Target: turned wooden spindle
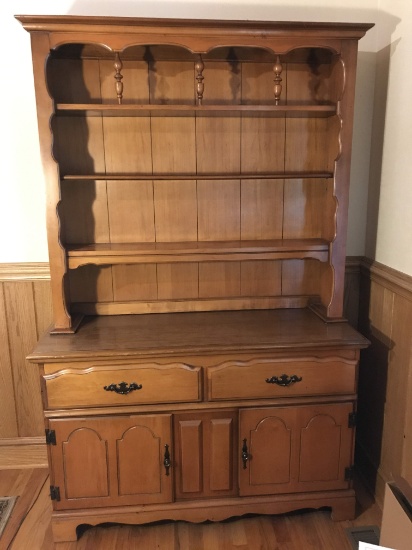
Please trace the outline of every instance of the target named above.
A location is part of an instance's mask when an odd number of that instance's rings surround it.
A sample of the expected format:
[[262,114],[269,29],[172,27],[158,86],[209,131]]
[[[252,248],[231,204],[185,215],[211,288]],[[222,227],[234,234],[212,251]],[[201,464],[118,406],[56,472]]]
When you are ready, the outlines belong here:
[[196,91],[197,93],[197,101],[198,105],[202,105],[203,96],[204,90],[204,82],[203,84],[204,76],[203,77],[204,64],[201,55],[199,55],[198,58],[197,62],[195,64],[197,87]]
[[115,61],[114,65],[115,71],[115,75],[114,77],[116,81],[115,86],[115,88],[117,96],[118,103],[120,104],[122,103],[123,91],[123,84],[122,82],[123,76],[121,73],[122,67],[123,69],[123,64],[121,60],[118,52],[116,52],[115,57]]
[[276,62],[273,68],[273,71],[275,75],[274,82],[275,83],[274,88],[275,104],[277,105],[279,104],[282,87],[281,83],[282,81],[281,75],[283,67],[281,65],[279,56],[277,56]]

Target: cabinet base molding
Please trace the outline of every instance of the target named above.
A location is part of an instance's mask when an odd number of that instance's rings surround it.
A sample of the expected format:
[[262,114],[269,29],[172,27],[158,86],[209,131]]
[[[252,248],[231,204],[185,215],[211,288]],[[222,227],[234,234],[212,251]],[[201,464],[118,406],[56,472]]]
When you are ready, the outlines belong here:
[[161,505],[129,506],[123,507],[81,510],[66,512],[54,511],[52,515],[52,528],[55,543],[61,542],[76,541],[82,532],[81,526],[96,526],[109,523],[136,525],[149,523],[162,520],[187,521],[197,523],[208,521],[219,521],[252,513],[266,515],[286,513],[300,509],[310,509],[331,508],[331,514],[332,520],[337,521],[351,520],[355,518],[355,492],[351,489],[340,491],[305,493],[260,497],[247,497],[227,499],[216,499],[204,500],[199,507],[199,501],[170,503]]

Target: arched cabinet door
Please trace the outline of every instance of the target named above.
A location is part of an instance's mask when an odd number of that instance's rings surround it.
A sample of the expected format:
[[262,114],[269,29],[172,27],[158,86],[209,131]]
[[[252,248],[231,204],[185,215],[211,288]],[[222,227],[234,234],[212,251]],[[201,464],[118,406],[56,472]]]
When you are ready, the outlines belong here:
[[173,477],[171,439],[171,415],[160,414],[119,417],[107,417],[87,419],[59,420],[49,420],[49,429],[54,431],[56,444],[50,445],[51,485],[58,488],[58,497],[53,501],[56,510],[168,502],[172,501],[172,481]]
[[280,407],[240,410],[239,485],[241,495],[256,495],[344,489],[349,488],[350,481],[346,479],[345,472],[352,464],[354,430],[349,425],[348,418],[353,409],[353,402],[339,404]]

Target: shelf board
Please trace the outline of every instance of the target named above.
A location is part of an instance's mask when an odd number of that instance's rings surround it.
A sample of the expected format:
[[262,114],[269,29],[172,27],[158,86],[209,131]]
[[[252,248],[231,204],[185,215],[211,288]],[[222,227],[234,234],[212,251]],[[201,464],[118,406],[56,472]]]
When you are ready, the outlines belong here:
[[333,178],[333,172],[319,171],[317,172],[284,172],[262,173],[257,173],[207,174],[136,174],[129,173],[127,174],[122,173],[106,174],[102,173],[88,174],[67,174],[62,177],[62,181],[73,181],[106,180],[110,181],[121,180],[133,181],[131,180],[142,181],[152,180],[159,181],[196,180],[259,180],[282,179],[324,179]]
[[97,244],[71,245],[66,246],[69,268],[74,269],[83,265],[91,264],[98,265],[157,263],[205,262],[224,261],[299,259],[312,258],[321,261],[327,261],[329,252],[329,243],[321,239],[293,239],[285,240],[279,240],[251,241],[197,242],[142,243],[112,244],[107,243]]
[[56,113],[61,115],[96,116],[212,116],[237,116],[241,114],[258,116],[319,117],[327,117],[335,115],[337,111],[337,104],[282,104],[278,105],[270,104],[238,104],[216,105],[164,104],[103,104],[99,103],[77,104],[57,103],[55,107]]

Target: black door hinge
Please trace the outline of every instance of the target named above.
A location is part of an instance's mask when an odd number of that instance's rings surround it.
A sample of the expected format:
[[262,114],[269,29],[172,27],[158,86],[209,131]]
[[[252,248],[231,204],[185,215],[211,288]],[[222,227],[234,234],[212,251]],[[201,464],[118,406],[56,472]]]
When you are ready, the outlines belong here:
[[349,413],[348,418],[348,426],[349,428],[353,428],[356,427],[357,419],[357,413],[355,412],[351,412],[353,413]]
[[46,429],[45,431],[46,439],[46,444],[51,445],[56,445],[56,434],[55,430]]
[[60,491],[59,487],[54,486],[50,486],[50,497],[53,502],[53,500],[60,501]]
[[344,476],[345,481],[349,481],[353,480],[354,476],[354,466],[350,466],[350,467],[345,468],[345,478]]

